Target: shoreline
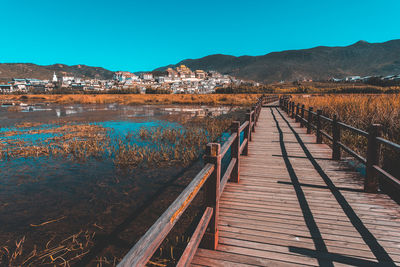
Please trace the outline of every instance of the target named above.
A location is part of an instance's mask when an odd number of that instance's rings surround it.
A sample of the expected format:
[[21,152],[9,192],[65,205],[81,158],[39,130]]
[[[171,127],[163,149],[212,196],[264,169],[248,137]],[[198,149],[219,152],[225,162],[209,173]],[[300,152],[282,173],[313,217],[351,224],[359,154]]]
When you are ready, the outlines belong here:
[[6,102],[8,101],[22,103],[46,103],[69,104],[108,104],[115,103],[129,105],[142,105],[146,104],[155,105],[208,105],[249,106],[253,104],[261,94],[206,94],[202,95],[194,94],[147,94],[149,95],[133,94],[116,95],[110,94],[94,94],[90,95],[72,94],[66,94],[50,95],[43,94],[39,95],[0,95],[0,102]]

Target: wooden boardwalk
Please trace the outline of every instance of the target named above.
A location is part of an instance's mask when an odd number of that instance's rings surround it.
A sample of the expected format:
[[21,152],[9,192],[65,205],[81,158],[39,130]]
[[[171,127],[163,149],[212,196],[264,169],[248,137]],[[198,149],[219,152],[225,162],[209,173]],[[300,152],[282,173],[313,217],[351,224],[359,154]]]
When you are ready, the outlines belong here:
[[288,265],[337,266],[347,265],[366,266],[393,266],[400,265],[400,206],[384,194],[372,194],[363,192],[364,179],[343,161],[339,162],[331,160],[332,152],[327,144],[316,144],[314,135],[306,134],[306,129],[302,128],[279,109],[263,107],[252,141],[249,145],[249,156],[240,158],[240,183],[227,183],[220,199],[219,224],[219,243],[216,251],[198,248],[192,266],[284,266]]

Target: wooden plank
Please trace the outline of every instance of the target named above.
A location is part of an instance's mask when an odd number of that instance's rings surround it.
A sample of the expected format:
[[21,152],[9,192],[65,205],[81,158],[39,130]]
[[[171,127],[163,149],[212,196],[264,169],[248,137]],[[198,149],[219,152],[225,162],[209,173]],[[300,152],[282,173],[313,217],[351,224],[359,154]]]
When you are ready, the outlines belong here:
[[201,266],[207,266],[224,267],[228,266],[237,267],[252,267],[257,265],[252,265],[244,263],[238,263],[230,261],[218,259],[213,259],[213,258],[197,256],[193,261],[193,263],[199,264]]
[[[305,266],[303,265],[295,264],[291,264],[288,262],[272,260],[258,257],[244,255],[233,253],[226,252],[221,250],[214,251],[201,249],[198,249],[196,256],[223,260],[226,261],[238,263],[244,263],[257,266]],[[194,262],[196,258],[195,257]],[[228,266],[230,265],[225,265]]]
[[204,234],[209,223],[213,213],[213,209],[211,207],[207,207],[200,221],[193,234],[182,255],[177,264],[177,267],[180,267],[189,266],[193,258],[202,238]]
[[[315,250],[315,246],[311,239],[307,240],[311,242],[297,242],[294,240],[286,240],[260,236],[256,236],[247,234],[237,233],[226,231],[220,231],[220,237],[228,238],[232,239],[243,240],[273,245],[285,247],[295,246],[296,247],[301,247],[313,250]],[[375,257],[368,248],[353,243],[352,246],[346,245],[345,246],[346,242],[342,242],[343,246],[333,245],[328,245],[329,251],[333,253],[337,253],[349,256],[358,257],[374,261],[376,261]],[[400,254],[392,254],[394,260],[400,261]],[[363,247],[365,249],[359,249]]]
[[[220,198],[220,215],[219,226],[220,240],[217,251],[199,250],[194,259],[203,260],[209,258],[213,258],[216,265],[219,259],[229,266],[230,259],[233,255],[241,257],[236,263],[262,266],[271,265],[264,262],[253,262],[254,258],[280,262],[286,264],[303,264],[318,265],[318,260],[290,251],[290,247],[304,248],[315,254],[315,245],[310,232],[304,221],[304,216],[293,187],[291,178],[285,166],[279,141],[279,132],[268,108],[261,109],[256,132],[252,133],[252,141],[248,145],[249,150],[248,155],[240,158],[241,177],[238,184],[228,182]],[[324,242],[329,252],[317,252],[326,257],[330,257],[329,253],[370,263],[377,262],[376,256],[350,220],[302,149],[292,132],[280,116],[274,113],[282,129],[288,158],[298,178],[300,185]],[[384,194],[367,194],[362,192],[364,179],[343,161],[330,161],[332,150],[325,144],[316,144],[315,135],[306,134],[307,128],[298,128],[293,119],[283,115],[304,142],[306,147],[364,224],[396,264],[400,264],[400,206]],[[345,265],[346,261],[334,262],[335,267]]]
[[219,250],[227,252],[256,257],[268,259],[277,261],[281,261],[288,262],[293,264],[295,263],[304,265],[308,265],[317,266],[318,264],[317,259],[311,258],[304,256],[298,256],[279,252],[245,247],[228,245],[224,244],[219,244]]

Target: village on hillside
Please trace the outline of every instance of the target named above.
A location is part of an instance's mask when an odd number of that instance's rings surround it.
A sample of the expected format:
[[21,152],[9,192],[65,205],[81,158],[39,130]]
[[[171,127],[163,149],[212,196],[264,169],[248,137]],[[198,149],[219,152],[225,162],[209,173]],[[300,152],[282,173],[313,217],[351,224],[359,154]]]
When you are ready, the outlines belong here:
[[115,72],[112,80],[88,79],[65,75],[64,76],[54,73],[53,77],[49,77],[49,80],[43,80],[32,78],[14,78],[7,84],[0,84],[0,93],[41,93],[62,92],[66,93],[77,92],[126,92],[147,93],[151,92],[156,93],[189,93],[206,94],[215,92],[215,88],[235,85],[239,85],[243,83],[257,85],[259,83],[244,81],[228,75],[223,75],[215,71],[192,70],[184,65],[180,65],[175,69],[169,68],[165,71],[148,72],[144,72],[137,75],[133,73],[124,71],[119,71]]

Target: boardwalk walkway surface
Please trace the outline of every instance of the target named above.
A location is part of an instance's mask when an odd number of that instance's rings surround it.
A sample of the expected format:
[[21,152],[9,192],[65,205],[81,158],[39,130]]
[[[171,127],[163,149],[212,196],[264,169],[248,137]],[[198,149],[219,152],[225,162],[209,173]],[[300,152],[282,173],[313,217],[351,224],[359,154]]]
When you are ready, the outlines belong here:
[[240,180],[238,184],[228,183],[220,199],[219,236],[219,244],[216,251],[199,248],[192,262],[192,266],[275,266],[298,265],[341,266],[345,265],[368,266],[393,266],[400,265],[400,206],[384,194],[371,194],[363,192],[363,178],[345,163],[331,160],[331,150],[327,144],[316,144],[314,135],[306,134],[306,130],[289,118],[279,108],[263,107],[252,141],[249,145],[249,155],[240,159]]

